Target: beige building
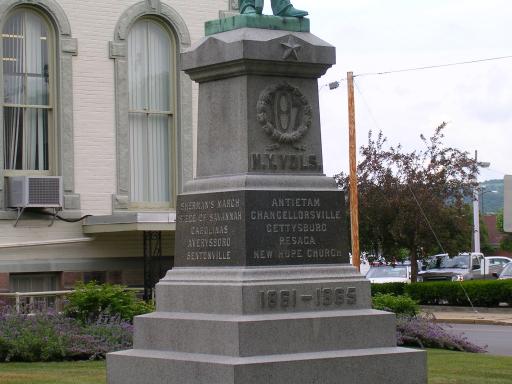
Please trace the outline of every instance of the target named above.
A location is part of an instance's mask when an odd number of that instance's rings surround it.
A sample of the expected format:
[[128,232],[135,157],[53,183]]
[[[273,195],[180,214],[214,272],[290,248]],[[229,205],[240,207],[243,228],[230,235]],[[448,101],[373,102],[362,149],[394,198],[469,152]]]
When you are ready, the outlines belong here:
[[[3,86],[0,113],[0,292],[55,290],[69,288],[78,280],[98,280],[142,287],[146,273],[146,282],[153,282],[172,265],[175,222],[175,199],[183,184],[193,176],[195,154],[193,146],[197,105],[197,88],[188,77],[179,71],[179,53],[204,36],[204,22],[234,8],[238,1],[226,0],[190,1],[186,0],[0,0],[0,14],[2,67],[0,82]],[[51,219],[54,209],[60,210],[58,215],[70,222]]]

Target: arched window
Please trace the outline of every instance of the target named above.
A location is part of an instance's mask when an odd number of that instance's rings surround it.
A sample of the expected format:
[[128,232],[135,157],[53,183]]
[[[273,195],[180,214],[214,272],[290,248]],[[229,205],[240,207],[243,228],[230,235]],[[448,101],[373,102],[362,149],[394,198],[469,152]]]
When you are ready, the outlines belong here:
[[62,177],[64,194],[64,209],[80,210],[80,195],[75,193],[74,168],[72,57],[78,54],[77,39],[73,38],[69,21],[62,7],[54,0],[0,0],[0,57],[2,65],[0,78],[0,212],[5,208],[4,199],[6,177],[23,175],[32,176],[58,175]]
[[174,114],[175,104],[175,43],[170,33],[164,25],[152,18],[141,18],[133,25],[128,35],[128,68],[129,102],[128,110],[129,120],[130,202],[135,205],[159,207],[168,206],[173,199],[174,184],[175,150]]
[[177,69],[176,56],[190,46],[190,35],[186,24],[178,11],[161,1],[140,1],[127,8],[121,15],[115,28],[114,40],[110,42],[110,57],[114,60],[116,93],[116,151],[117,173],[116,191],[113,197],[113,210],[162,209],[166,211],[174,208],[177,193],[187,181],[191,180],[193,172],[192,127],[192,83],[189,77],[181,75]]
[[43,15],[29,8],[17,8],[10,14],[2,30],[3,100],[3,140],[4,170],[42,171],[40,173],[50,173],[55,166],[53,157],[55,138],[54,120],[55,112],[53,89],[55,57],[55,33],[52,26]]

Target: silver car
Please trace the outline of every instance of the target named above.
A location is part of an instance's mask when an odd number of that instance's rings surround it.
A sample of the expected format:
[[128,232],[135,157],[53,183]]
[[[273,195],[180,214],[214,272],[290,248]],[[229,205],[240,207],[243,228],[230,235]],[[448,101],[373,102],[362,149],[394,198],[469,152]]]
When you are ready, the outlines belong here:
[[388,283],[395,282],[410,283],[411,272],[410,265],[402,264],[397,265],[372,266],[366,275],[366,278],[370,280],[371,283]]
[[488,273],[492,275],[497,277],[502,272],[504,268],[508,263],[512,262],[512,258],[511,258],[504,256],[485,256],[485,259],[488,266]]
[[504,268],[499,277],[499,279],[512,279],[512,262],[510,263],[508,263]]

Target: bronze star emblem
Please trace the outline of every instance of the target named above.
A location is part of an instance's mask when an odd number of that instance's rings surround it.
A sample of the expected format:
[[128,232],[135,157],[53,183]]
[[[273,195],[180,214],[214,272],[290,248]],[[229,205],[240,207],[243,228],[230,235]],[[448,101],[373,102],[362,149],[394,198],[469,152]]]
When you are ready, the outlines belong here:
[[281,43],[281,44],[285,50],[283,54],[283,60],[289,59],[291,57],[296,60],[298,61],[299,59],[298,54],[299,50],[303,47],[301,45],[296,43],[292,36],[289,36],[289,38],[287,42]]

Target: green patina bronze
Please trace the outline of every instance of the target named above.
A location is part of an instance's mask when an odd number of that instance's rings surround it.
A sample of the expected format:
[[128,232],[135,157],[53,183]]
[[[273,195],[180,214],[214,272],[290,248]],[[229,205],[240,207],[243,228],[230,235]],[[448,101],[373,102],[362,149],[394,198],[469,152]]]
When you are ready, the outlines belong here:
[[215,20],[209,21],[205,23],[205,35],[207,36],[219,33],[242,28],[254,28],[278,30],[282,30],[296,32],[310,32],[310,24],[309,19],[305,18],[288,17],[284,17],[254,14],[250,15],[246,14],[242,14]]
[[[275,16],[288,17],[296,17],[301,18],[309,14],[306,11],[295,9],[289,0],[271,0],[272,11]],[[239,0],[239,9],[241,14],[262,14],[264,0]]]
[[209,21],[205,23],[205,35],[207,36],[219,33],[242,28],[254,28],[280,30],[299,32],[310,32],[310,28],[309,19],[304,18],[308,12],[294,8],[289,0],[271,0],[272,9],[274,16],[262,15],[264,0],[238,0],[240,13],[241,14],[216,20]]

